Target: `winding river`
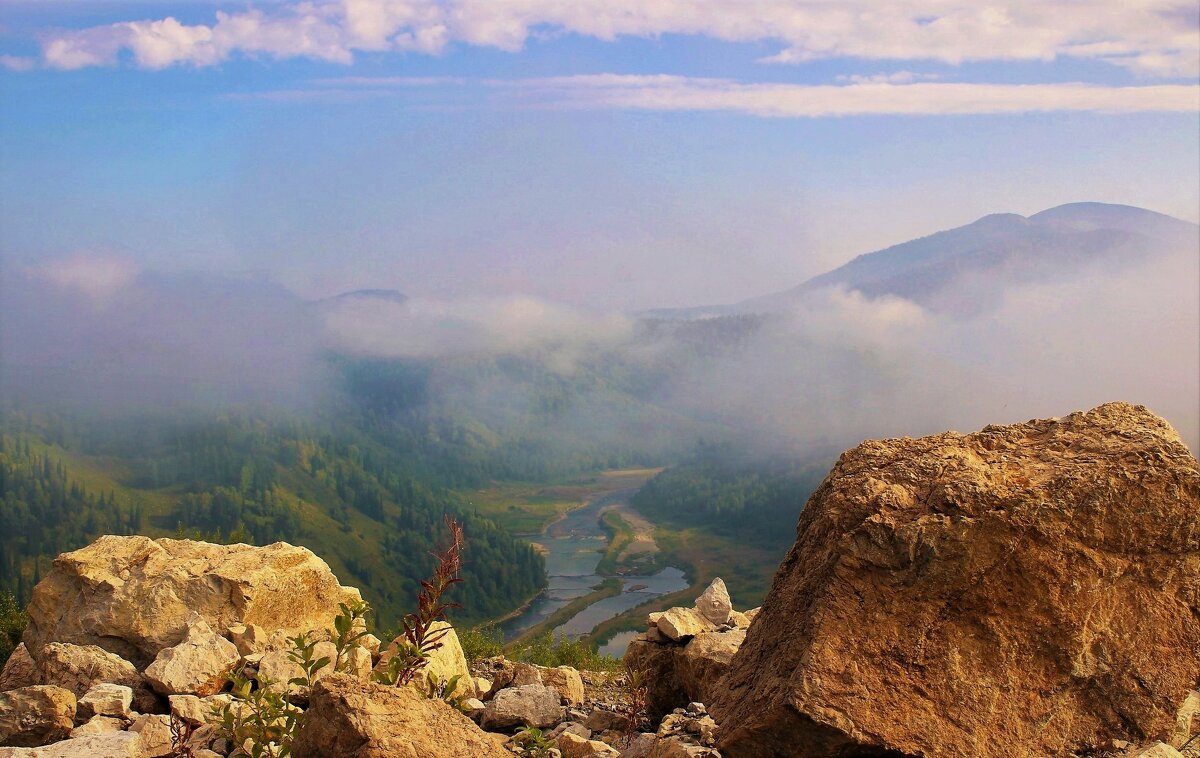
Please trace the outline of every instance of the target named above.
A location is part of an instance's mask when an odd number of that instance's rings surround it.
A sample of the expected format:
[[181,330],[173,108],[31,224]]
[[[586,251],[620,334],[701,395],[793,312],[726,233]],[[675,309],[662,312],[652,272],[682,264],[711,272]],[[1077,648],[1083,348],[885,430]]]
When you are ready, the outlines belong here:
[[[625,505],[637,489],[627,489],[600,496],[549,525],[542,535],[531,541],[544,547],[549,586],[523,613],[504,623],[501,628],[507,640],[541,622],[574,599],[586,595],[605,578],[595,572],[609,541],[600,523],[602,512],[613,505]],[[650,576],[622,576],[622,594],[603,599],[591,605],[553,631],[554,635],[578,636],[589,633],[598,624],[655,597],[684,589],[688,585],[683,572],[675,567],[667,567]],[[603,654],[621,656],[633,635],[622,633],[600,648]]]

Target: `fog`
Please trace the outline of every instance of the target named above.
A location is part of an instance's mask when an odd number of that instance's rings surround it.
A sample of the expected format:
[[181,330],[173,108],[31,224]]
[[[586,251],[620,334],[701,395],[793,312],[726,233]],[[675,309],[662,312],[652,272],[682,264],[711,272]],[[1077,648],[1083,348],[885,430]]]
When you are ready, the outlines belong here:
[[[830,453],[869,437],[922,434],[1060,415],[1117,399],[1145,405],[1171,422],[1195,452],[1200,446],[1200,256],[1187,249],[1122,267],[1090,268],[1081,276],[1001,288],[985,281],[960,281],[952,294],[957,300],[983,290],[999,304],[967,317],[891,296],[872,299],[841,287],[808,292],[767,317],[738,323],[730,338],[682,337],[678,324],[651,330],[627,314],[583,309],[529,297],[395,300],[366,296],[311,303],[262,278],[162,275],[113,258],[80,256],[37,267],[5,266],[0,284],[0,381],[9,404],[42,403],[117,413],[162,408],[206,413],[235,406],[306,412],[338,389],[328,356],[339,355],[413,361],[430,368],[430,410],[483,421],[494,429],[544,427],[548,435],[580,435],[607,444],[662,447],[664,439],[677,438],[681,449],[699,437],[726,434],[763,452]],[[554,412],[531,412],[548,387],[556,391]],[[477,370],[506,357],[520,360],[521,370]]]

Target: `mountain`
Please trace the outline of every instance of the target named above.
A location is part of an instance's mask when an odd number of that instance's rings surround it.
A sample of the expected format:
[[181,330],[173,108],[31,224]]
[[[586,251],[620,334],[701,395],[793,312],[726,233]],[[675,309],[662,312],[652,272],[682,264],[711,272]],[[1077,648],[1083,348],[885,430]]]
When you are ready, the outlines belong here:
[[1156,256],[1174,252],[1195,253],[1200,247],[1200,226],[1142,208],[1083,201],[1059,206],[1026,217],[1009,213],[988,215],[970,224],[858,256],[841,267],[815,277],[791,289],[723,306],[645,312],[645,318],[689,319],[741,313],[765,313],[786,309],[815,291],[835,286],[857,291],[871,298],[893,296],[911,300],[930,310],[961,315],[977,314],[999,303],[1006,289],[1015,285],[1064,280],[1092,272],[1134,265]]

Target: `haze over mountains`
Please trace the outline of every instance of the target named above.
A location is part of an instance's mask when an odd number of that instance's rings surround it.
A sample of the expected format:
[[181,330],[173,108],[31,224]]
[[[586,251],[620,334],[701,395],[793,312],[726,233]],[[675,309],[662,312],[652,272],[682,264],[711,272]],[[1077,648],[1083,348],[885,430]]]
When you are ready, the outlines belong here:
[[404,366],[401,385],[371,383],[373,393],[401,392],[409,403],[478,435],[485,445],[523,444],[639,448],[658,454],[671,444],[721,436],[802,449],[832,449],[880,434],[913,434],[1004,419],[1016,420],[1118,398],[1145,403],[1171,420],[1195,449],[1199,440],[1200,226],[1130,206],[1077,202],[1026,217],[1003,213],[863,256],[788,290],[727,306],[626,314],[600,313],[522,296],[437,301],[386,290],[358,290],[312,304],[266,281],[139,272],[117,261],[77,258],[38,269],[8,270],[3,283],[2,380],[7,398],[144,410],[148,398],[167,407],[248,403],[293,409],[320,406],[328,392],[346,388],[345,359]]

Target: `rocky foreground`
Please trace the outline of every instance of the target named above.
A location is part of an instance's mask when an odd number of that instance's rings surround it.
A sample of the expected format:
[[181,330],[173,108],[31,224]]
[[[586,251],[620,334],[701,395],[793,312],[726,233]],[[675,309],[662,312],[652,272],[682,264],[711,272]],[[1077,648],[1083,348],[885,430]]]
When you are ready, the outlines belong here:
[[[61,557],[35,590],[25,640],[0,674],[0,757],[213,757],[252,753],[254,746],[231,739],[220,715],[251,707],[244,691],[230,692],[229,674],[238,672],[280,692],[304,717],[290,750],[299,758],[554,755],[664,758],[766,756],[1012,756],[1200,756],[1200,465],[1168,424],[1141,407],[1111,403],[1086,413],[961,434],[866,442],[844,455],[801,513],[796,539],[761,609],[738,613],[719,579],[691,607],[650,614],[647,631],[631,644],[626,658],[636,677],[535,666],[496,658],[468,665],[452,630],[428,666],[443,683],[457,676],[456,708],[418,686],[390,686],[369,681],[398,649],[369,635],[339,658],[331,629],[341,606],[358,600],[311,551],[281,543],[262,548],[112,535]],[[303,686],[285,684],[304,673],[289,655],[289,636],[316,632],[315,656],[338,657]]]

